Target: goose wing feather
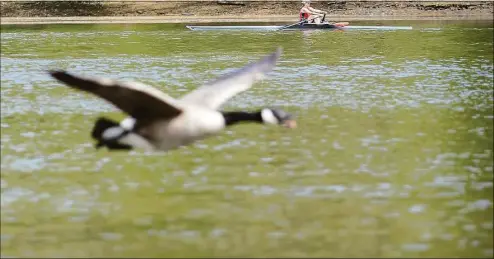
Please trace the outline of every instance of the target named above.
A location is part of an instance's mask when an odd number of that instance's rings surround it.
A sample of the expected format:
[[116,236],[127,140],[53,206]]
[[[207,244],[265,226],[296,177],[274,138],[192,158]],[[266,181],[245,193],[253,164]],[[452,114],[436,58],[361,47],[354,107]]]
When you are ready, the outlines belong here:
[[77,76],[63,71],[49,71],[51,76],[73,88],[94,94],[108,101],[132,117],[138,120],[151,120],[160,118],[164,119],[178,116],[182,111],[176,100],[155,88],[141,83],[133,82],[126,82],[103,78]]
[[257,62],[248,65],[232,73],[223,76],[213,81],[202,86],[182,97],[181,101],[203,106],[213,109],[218,109],[222,104],[235,95],[248,89],[258,80],[263,79],[268,72],[272,71],[275,66],[277,61],[281,55],[282,51],[281,46],[276,51]]

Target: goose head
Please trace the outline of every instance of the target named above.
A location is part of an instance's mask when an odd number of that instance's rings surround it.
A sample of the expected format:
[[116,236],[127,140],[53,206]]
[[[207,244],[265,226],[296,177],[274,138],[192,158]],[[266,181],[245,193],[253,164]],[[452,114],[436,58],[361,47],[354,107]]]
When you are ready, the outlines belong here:
[[262,122],[266,124],[275,124],[282,125],[288,128],[294,128],[297,126],[296,122],[291,114],[280,109],[272,108],[265,108],[260,111]]

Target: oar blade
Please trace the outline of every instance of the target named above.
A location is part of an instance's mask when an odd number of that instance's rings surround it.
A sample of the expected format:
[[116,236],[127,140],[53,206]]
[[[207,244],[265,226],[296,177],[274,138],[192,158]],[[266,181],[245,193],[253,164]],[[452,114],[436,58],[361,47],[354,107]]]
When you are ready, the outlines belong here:
[[350,22],[337,22],[335,23],[332,24],[339,27],[344,27],[350,24],[348,23]]

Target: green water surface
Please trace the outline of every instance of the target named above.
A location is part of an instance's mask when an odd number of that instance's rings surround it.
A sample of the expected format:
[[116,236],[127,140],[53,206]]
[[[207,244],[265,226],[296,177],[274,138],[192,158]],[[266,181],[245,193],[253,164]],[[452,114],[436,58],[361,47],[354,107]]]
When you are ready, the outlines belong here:
[[[493,257],[493,22],[463,22],[407,21],[384,24],[413,26],[414,30],[394,31],[373,31],[199,32],[186,30],[183,24],[1,26],[1,256],[17,257],[339,257]],[[227,110],[253,110],[268,106],[280,107],[296,115],[299,127],[293,130],[272,126],[242,124],[228,129],[222,134],[183,148],[165,153],[121,152],[94,149],[89,133],[96,118],[103,115],[118,119],[125,117],[112,106],[94,96],[74,91],[50,78],[47,69],[65,69],[76,73],[142,81],[177,97],[218,76],[256,60],[273,51],[279,46],[285,50],[278,65],[268,78],[228,102],[223,108]]]

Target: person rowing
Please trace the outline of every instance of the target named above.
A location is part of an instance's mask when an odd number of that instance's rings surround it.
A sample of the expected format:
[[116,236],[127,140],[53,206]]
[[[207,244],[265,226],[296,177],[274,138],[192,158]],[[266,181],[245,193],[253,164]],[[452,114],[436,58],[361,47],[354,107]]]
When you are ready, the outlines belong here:
[[[305,5],[301,8],[300,12],[299,17],[300,15],[300,21],[303,21],[309,23],[323,23],[325,18],[325,15],[328,13],[325,11],[323,11],[313,8],[310,6],[311,2],[310,0],[302,0],[302,3]],[[322,15],[322,20],[321,18]]]

